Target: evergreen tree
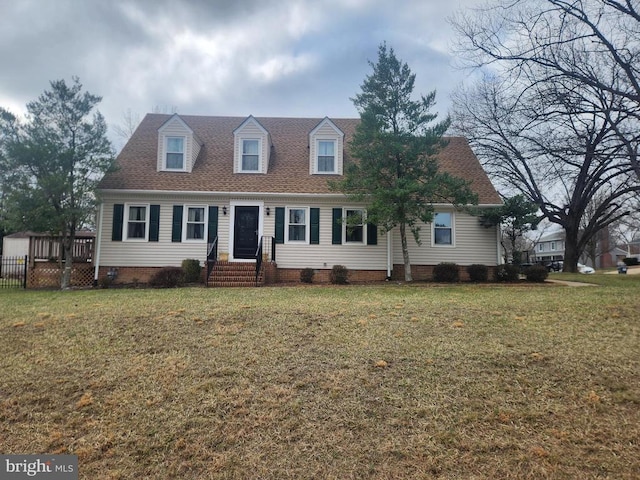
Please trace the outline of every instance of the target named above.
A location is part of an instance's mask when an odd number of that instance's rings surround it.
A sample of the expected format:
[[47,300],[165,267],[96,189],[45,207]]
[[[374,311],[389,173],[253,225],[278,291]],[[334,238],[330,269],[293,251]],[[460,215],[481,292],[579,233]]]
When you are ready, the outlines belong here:
[[399,225],[401,239],[406,281],[412,280],[407,238],[407,231],[411,231],[416,242],[420,245],[420,224],[433,221],[434,203],[451,203],[455,205],[475,203],[476,197],[469,187],[469,183],[438,170],[437,153],[447,142],[442,138],[449,125],[449,119],[433,124],[438,114],[430,112],[435,103],[435,90],[417,100],[412,99],[415,77],[406,63],[401,62],[395,55],[394,51],[383,43],[378,49],[378,63],[369,62],[373,70],[372,75],[367,76],[361,87],[361,92],[352,99],[362,118],[350,145],[352,155],[357,161],[346,168],[343,180],[332,184],[333,188],[346,194],[350,199],[366,202],[367,216],[366,221],[375,224],[386,232]]
[[102,114],[93,111],[102,98],[82,91],[82,86],[77,78],[73,78],[73,84],[69,86],[62,80],[51,82],[51,90],[45,92],[36,100],[27,104],[27,120],[22,122],[5,110],[1,109],[0,136],[2,142],[3,162],[11,173],[11,182],[4,184],[3,192],[7,222],[32,229],[38,229],[61,235],[65,264],[61,287],[67,288],[70,282],[75,232],[95,214],[95,188],[102,175],[112,167],[114,158],[112,147],[106,135],[107,127]]

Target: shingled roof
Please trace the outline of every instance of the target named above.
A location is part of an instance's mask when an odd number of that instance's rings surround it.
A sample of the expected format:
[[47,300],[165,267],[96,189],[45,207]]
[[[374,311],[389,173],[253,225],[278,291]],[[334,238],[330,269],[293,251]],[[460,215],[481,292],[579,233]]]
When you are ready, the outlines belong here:
[[[286,118],[256,117],[256,120],[271,134],[272,146],[268,174],[233,174],[234,131],[247,117],[194,116],[179,115],[204,145],[191,173],[157,171],[158,129],[172,116],[161,114],[147,114],[117,159],[117,170],[106,175],[101,182],[99,188],[105,190],[142,190],[205,192],[222,192],[322,194],[333,193],[328,189],[327,180],[340,177],[329,175],[310,175],[309,170],[309,133],[323,120],[319,118]],[[472,181],[472,188],[479,194],[479,204],[500,204],[501,200],[465,139],[460,137],[450,137],[448,146],[440,152],[438,159],[441,169],[459,177]],[[345,135],[344,165],[352,161],[347,146],[360,119],[330,119]]]

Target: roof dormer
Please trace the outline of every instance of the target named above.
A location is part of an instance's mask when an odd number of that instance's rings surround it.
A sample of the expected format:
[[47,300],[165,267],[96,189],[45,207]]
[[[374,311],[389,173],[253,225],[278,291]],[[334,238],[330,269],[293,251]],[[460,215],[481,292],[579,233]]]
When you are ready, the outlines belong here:
[[310,174],[342,175],[343,171],[343,162],[344,134],[327,116],[309,133],[310,169]]
[[268,172],[271,147],[271,140],[269,132],[251,115],[238,127],[234,131],[234,173],[256,173],[265,174]]
[[177,172],[191,172],[202,146],[202,142],[198,138],[193,131],[178,114],[173,114],[158,130],[158,150],[157,167],[158,171]]

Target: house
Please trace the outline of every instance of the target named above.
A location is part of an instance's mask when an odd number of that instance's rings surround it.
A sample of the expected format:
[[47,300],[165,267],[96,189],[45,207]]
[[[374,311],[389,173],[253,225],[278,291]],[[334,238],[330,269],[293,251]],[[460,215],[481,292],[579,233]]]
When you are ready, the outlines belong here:
[[[95,265],[95,280],[117,271],[117,282],[145,281],[161,266],[179,266],[184,259],[199,259],[203,264],[215,265],[212,275],[214,284],[235,285],[228,271],[225,283],[223,269],[242,270],[249,263],[259,266],[266,260],[266,270],[260,274],[265,282],[298,281],[301,269],[314,268],[319,281],[326,280],[333,265],[344,265],[351,271],[351,281],[383,280],[390,277],[403,279],[403,265],[399,231],[384,233],[367,223],[364,205],[349,201],[343,194],[329,190],[328,180],[339,179],[352,159],[347,148],[359,119],[226,117],[149,114],[143,120],[117,159],[117,169],[104,177],[99,186],[100,200]],[[430,278],[432,266],[442,262],[454,262],[460,265],[481,264],[494,267],[500,261],[498,228],[483,228],[477,218],[455,209],[451,204],[437,205],[435,223],[422,226],[420,246],[411,239],[409,246],[414,278]],[[465,139],[454,136],[438,156],[441,169],[471,181],[482,206],[501,205],[501,200]],[[346,217],[361,219],[357,225],[343,223]]]
[[557,231],[540,237],[534,244],[534,254],[536,262],[545,264],[554,261],[559,261],[564,259],[565,241],[565,235],[564,231]]
[[[625,258],[625,251],[611,244],[609,230],[606,228],[599,231],[592,244],[590,253],[588,246],[581,256],[580,262],[591,265],[595,268],[608,268],[615,267],[618,262]],[[534,243],[534,255],[535,261],[544,264],[554,261],[559,261],[564,259],[565,242],[565,231],[556,231],[543,236]]]

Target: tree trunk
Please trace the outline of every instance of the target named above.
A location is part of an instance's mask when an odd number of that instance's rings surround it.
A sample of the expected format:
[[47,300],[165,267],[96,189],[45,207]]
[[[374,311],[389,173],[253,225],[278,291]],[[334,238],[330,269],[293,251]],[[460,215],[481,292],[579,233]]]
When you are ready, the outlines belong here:
[[580,256],[580,252],[578,249],[578,226],[568,225],[565,228],[565,249],[563,265],[563,271],[566,272],[577,273],[577,265]]
[[71,277],[73,262],[73,247],[75,240],[75,233],[70,233],[67,235],[63,235],[63,239],[62,244],[65,258],[64,265],[63,273],[61,279],[61,289],[64,290],[70,288],[71,284]]
[[400,227],[401,241],[403,256],[404,263],[405,281],[410,283],[412,280],[411,266],[409,256],[407,241],[406,231],[406,227],[405,223],[400,223]]

